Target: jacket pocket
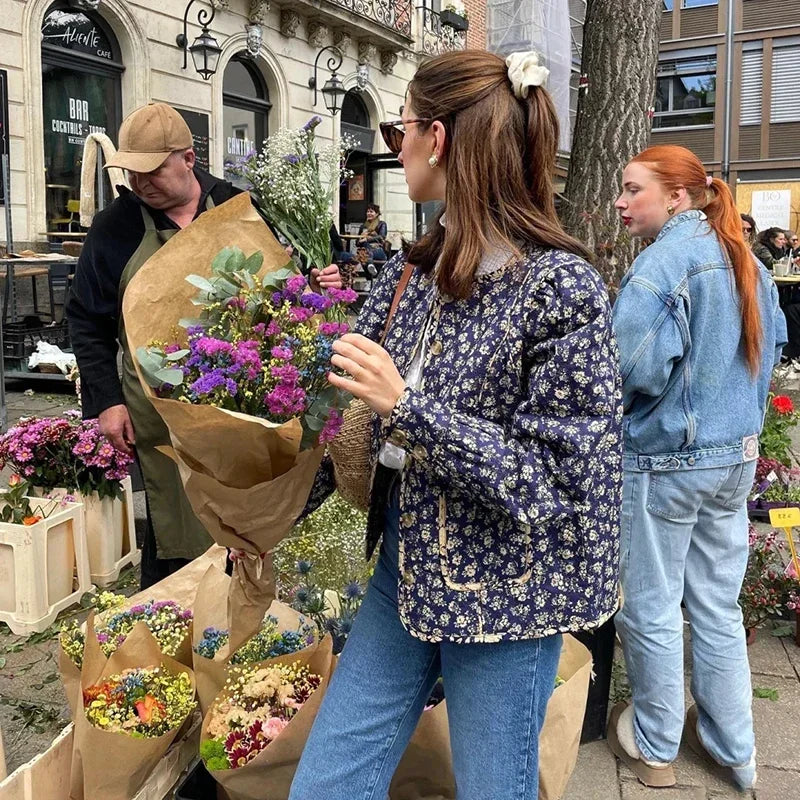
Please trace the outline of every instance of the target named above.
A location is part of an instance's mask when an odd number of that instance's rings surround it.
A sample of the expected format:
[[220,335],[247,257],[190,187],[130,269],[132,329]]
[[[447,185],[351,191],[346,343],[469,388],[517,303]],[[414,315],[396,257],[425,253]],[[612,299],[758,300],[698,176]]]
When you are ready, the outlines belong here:
[[443,492],[439,496],[438,530],[440,567],[446,586],[457,591],[479,591],[487,585],[502,583],[527,583],[531,578],[533,559],[530,526],[514,524],[501,514],[493,514],[485,509],[478,510],[473,504],[456,499],[448,499]]

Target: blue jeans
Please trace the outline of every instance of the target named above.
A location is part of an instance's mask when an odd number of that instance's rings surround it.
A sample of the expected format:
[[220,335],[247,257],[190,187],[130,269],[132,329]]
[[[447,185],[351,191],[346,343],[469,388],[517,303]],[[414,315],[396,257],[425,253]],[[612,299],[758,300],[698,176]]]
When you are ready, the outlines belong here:
[[401,624],[397,608],[398,562],[398,508],[392,503],[376,568],[306,745],[292,786],[289,800],[385,800],[394,773],[438,677],[442,675],[446,694],[454,768],[460,800],[535,800],[538,796],[538,736],[555,680],[561,646],[561,635],[523,641],[483,644],[427,643],[413,637]]
[[625,472],[621,524],[621,580],[625,601],[616,619],[633,694],[636,742],[644,759],[670,763],[677,757],[684,721],[683,620],[680,604],[683,598],[690,624],[692,656],[691,692],[698,706],[700,737],[710,753],[721,765],[732,766],[746,765],[754,751],[751,680],[741,610],[737,602],[748,559],[748,527],[746,503],[757,465],[754,461],[727,467],[661,472]]

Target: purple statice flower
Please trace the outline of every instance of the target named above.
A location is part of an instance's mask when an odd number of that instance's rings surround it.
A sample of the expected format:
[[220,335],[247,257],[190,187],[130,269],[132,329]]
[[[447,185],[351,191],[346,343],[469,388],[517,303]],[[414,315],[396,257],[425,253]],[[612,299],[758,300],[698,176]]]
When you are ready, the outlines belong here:
[[300,158],[295,154],[288,154],[283,156],[283,160],[290,164],[294,165],[300,162]]
[[258,323],[253,326],[253,333],[258,336],[264,336],[266,329],[265,323]]
[[322,118],[318,115],[314,115],[304,124],[301,130],[304,132],[311,132],[322,122]]
[[283,301],[283,295],[281,291],[273,292],[271,299],[273,306],[280,306]]
[[356,292],[351,288],[339,289],[335,288],[331,288],[327,290],[328,295],[334,303],[338,303],[349,304],[357,300],[358,296]]
[[286,383],[281,383],[265,396],[265,403],[270,413],[277,416],[296,415],[303,411],[305,406],[306,393],[302,387]]
[[328,322],[322,322],[319,326],[319,333],[326,336],[331,336],[342,335],[348,332],[350,328],[347,323]]
[[167,354],[175,353],[181,349],[177,343],[173,343],[164,347],[164,353]]
[[273,366],[271,369],[271,373],[280,383],[287,384],[295,384],[298,382],[300,375],[299,370],[294,365],[288,364],[284,364],[279,366]]
[[290,347],[283,346],[276,346],[271,349],[271,357],[281,360],[288,361],[293,358],[293,353]]
[[281,330],[280,326],[278,322],[273,319],[267,326],[265,332],[265,337],[273,337],[280,334]]
[[255,340],[245,340],[235,344],[232,353],[232,367],[229,369],[228,374],[243,372],[249,381],[256,380],[262,369],[262,364],[259,352],[259,343]]
[[319,443],[322,444],[329,442],[337,435],[342,426],[343,420],[342,415],[340,411],[332,408],[329,412],[319,437]]
[[330,308],[333,302],[329,297],[313,292],[306,292],[300,299],[301,304],[306,307],[310,308],[319,313],[323,312]]
[[289,311],[289,321],[296,323],[301,323],[305,322],[313,316],[315,312],[312,308],[298,307],[292,307]]
[[236,296],[238,297],[231,297],[226,301],[226,305],[231,308],[238,308],[242,310],[246,309],[247,305],[247,301],[245,298]]
[[224,354],[229,354],[234,346],[229,342],[211,337],[200,337],[193,342],[193,348],[196,352],[211,358]]
[[204,334],[206,329],[201,325],[193,325],[188,327],[187,328],[187,337],[190,339]]
[[216,368],[196,379],[189,387],[190,392],[196,395],[204,395],[209,394],[226,383],[226,376],[221,368]]

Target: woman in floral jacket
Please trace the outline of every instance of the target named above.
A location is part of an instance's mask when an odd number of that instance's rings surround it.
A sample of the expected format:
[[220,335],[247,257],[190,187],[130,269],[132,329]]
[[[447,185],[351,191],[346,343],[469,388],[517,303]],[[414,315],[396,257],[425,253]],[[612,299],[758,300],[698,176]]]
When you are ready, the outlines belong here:
[[[384,138],[403,165],[412,201],[445,201],[447,214],[409,252],[388,262],[365,305],[354,333],[336,343],[333,363],[349,377],[329,376],[331,383],[360,397],[374,410],[373,452],[377,465],[370,516],[369,547],[382,535],[380,555],[366,596],[310,736],[292,787],[291,800],[385,800],[392,776],[439,675],[444,679],[459,800],[538,797],[538,737],[556,674],[563,632],[589,629],[603,623],[617,608],[618,524],[621,481],[621,394],[607,295],[599,277],[581,257],[585,249],[562,231],[554,210],[551,180],[557,145],[557,119],[536,54],[513,54],[507,62],[485,51],[462,51],[426,61],[411,82],[401,121],[381,125]],[[383,346],[378,345],[401,274],[414,264]],[[333,490],[331,465],[324,464],[311,505]]]

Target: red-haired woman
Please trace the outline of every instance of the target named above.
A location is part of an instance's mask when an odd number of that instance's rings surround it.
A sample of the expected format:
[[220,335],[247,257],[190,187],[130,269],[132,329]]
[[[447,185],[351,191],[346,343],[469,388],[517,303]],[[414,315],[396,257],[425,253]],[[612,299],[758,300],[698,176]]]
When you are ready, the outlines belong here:
[[693,662],[691,690],[696,703],[687,716],[688,742],[731,770],[735,782],[745,790],[755,783],[755,748],[752,719],[750,674],[738,597],[748,557],[746,498],[753,480],[771,372],[787,336],[773,280],[753,256],[743,235],[741,219],[727,184],[707,175],[699,159],[688,149],[667,145],[649,148],[632,160],[623,171],[623,191],[615,205],[631,235],[655,239],[640,255],[624,278],[614,312],[614,325],[619,343],[625,407],[621,547],[621,577],[625,603],[617,618],[633,693],[633,705],[619,704],[612,713],[609,732],[610,747],[647,785],[668,786],[675,782],[671,764],[677,754],[684,722],[683,636],[682,599],[689,617]]

